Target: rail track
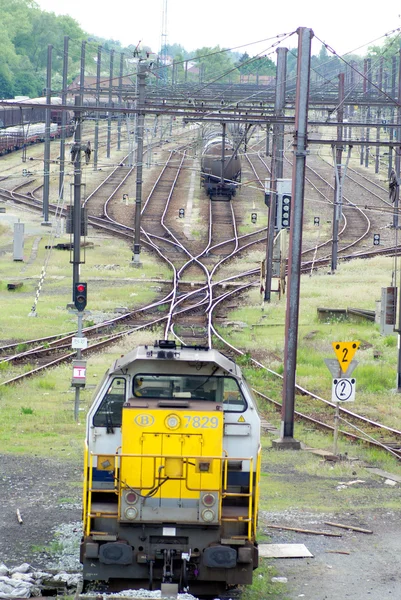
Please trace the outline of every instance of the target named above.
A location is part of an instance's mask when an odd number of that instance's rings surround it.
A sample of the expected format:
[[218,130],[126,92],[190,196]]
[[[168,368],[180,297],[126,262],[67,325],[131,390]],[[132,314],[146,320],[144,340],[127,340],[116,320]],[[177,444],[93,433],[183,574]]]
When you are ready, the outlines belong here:
[[[117,317],[100,325],[84,329],[89,341],[86,355],[140,329],[157,325],[164,326],[164,337],[173,336],[183,343],[212,345],[213,336],[219,338],[232,352],[241,353],[240,349],[233,348],[220,334],[213,323],[213,316],[226,300],[259,284],[259,269],[254,269],[229,277],[219,277],[219,272],[227,261],[264,242],[266,233],[264,228],[240,237],[237,224],[241,216],[236,215],[237,205],[233,202],[209,202],[207,237],[204,242],[190,241],[182,234],[173,215],[177,209],[176,194],[187,158],[182,147],[179,152],[170,153],[142,208],[141,242],[171,267],[172,275],[171,285],[163,297],[153,304]],[[76,354],[69,349],[74,332],[63,335],[29,341],[29,349],[24,352],[15,352],[17,345],[10,345],[0,348],[3,355],[2,361],[18,367],[25,360],[38,365],[26,373],[20,373],[2,382],[4,386],[71,359]],[[99,187],[97,191],[101,200],[96,200],[96,194],[91,195],[90,222],[95,226],[133,241],[133,228],[112,218],[115,182],[108,189]],[[384,446],[393,454],[400,455],[397,449],[400,444],[401,432],[384,426],[342,409],[342,413],[355,423],[360,431],[366,430],[366,434],[357,435],[349,424],[343,430],[344,435],[358,439],[364,439],[375,445]],[[305,390],[297,388],[304,405],[307,397],[311,398],[310,415],[298,413],[298,417],[330,430],[332,419],[326,407],[334,408],[331,403]],[[10,198],[38,208],[41,204],[39,200],[17,192],[7,192]],[[316,417],[316,401],[325,406],[325,417]],[[276,377],[280,375],[253,361]],[[275,401],[258,392],[265,401]],[[121,177],[122,168],[116,170]]]

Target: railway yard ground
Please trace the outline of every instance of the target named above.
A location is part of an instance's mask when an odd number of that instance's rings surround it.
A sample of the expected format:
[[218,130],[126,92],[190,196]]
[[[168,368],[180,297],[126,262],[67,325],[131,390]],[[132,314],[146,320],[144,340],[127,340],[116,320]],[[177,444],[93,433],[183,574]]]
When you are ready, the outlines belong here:
[[[343,461],[331,460],[332,434],[324,434],[297,419],[294,436],[304,444],[301,451],[274,451],[270,445],[278,432],[264,432],[259,525],[259,543],[304,544],[313,556],[308,558],[262,559],[252,587],[243,591],[243,599],[324,600],[399,598],[401,583],[399,560],[401,548],[401,467],[396,458],[340,438],[339,448]],[[85,430],[84,418],[94,389],[111,362],[132,347],[162,337],[162,328],[153,327],[152,331],[135,334],[89,358],[87,387],[81,394],[80,422],[73,421],[74,394],[70,387],[71,369],[68,364],[13,386],[0,386],[1,411],[0,416],[0,562],[11,568],[26,562],[36,569],[79,571],[78,548],[81,530],[82,467]],[[394,392],[397,352],[395,335],[381,336],[376,323],[335,317],[319,320],[316,313],[319,307],[374,309],[382,287],[391,285],[396,265],[391,257],[378,257],[368,260],[342,261],[335,276],[324,270],[303,276],[299,333],[297,383],[329,400],[332,380],[322,358],[332,357],[331,340],[359,339],[356,403],[346,407],[391,427],[401,428],[401,396]],[[77,318],[64,310],[71,297],[71,267],[67,253],[59,253],[48,267],[49,276],[41,292],[36,319],[25,318],[31,308],[45,254],[43,250],[45,235],[41,235],[40,217],[7,203],[7,215],[1,215],[8,224],[0,225],[0,254],[6,263],[0,287],[4,323],[3,343],[31,339],[37,336],[74,329]],[[168,270],[143,252],[144,269],[132,270],[128,265],[132,253],[125,241],[114,241],[90,228],[88,241],[95,241],[82,268],[89,284],[88,309],[95,295],[98,310],[92,310],[85,325],[104,320],[124,307],[142,303],[159,295]],[[261,369],[251,367],[248,355],[282,374],[285,297],[262,307],[259,289],[255,288],[217,313],[216,322],[233,344],[243,349],[246,355],[238,359],[252,387],[280,401],[280,386]],[[26,261],[12,264],[11,222],[17,218],[27,222]],[[200,191],[188,172],[185,183],[193,188],[193,225],[183,233],[190,239],[199,229],[205,206],[199,207]],[[268,402],[261,402],[262,417],[278,428],[281,416]],[[312,247],[321,234],[311,225],[316,208],[309,206],[306,236]],[[258,264],[263,253],[259,250],[255,256],[233,260],[228,268],[232,273],[245,263]],[[249,225],[253,191],[246,187],[234,202],[243,201]],[[387,213],[376,230],[391,246],[393,233],[388,226],[390,217]],[[17,364],[0,369],[2,380],[29,367]],[[328,409],[315,403],[309,411],[322,421]],[[331,205],[321,212],[325,230],[332,211]],[[12,292],[7,290],[8,282],[23,281],[23,287]],[[327,521],[366,530],[370,533],[327,525]],[[297,394],[296,407],[306,408],[307,399]],[[337,533],[328,537],[304,530]],[[115,213],[126,213],[121,202]],[[181,189],[176,209],[185,196]],[[371,250],[371,235],[365,245]],[[18,523],[17,509],[23,521]],[[316,448],[320,454],[305,449]]]
[[[304,450],[284,452],[269,449],[275,433],[264,436],[264,450],[261,503],[262,509],[259,521],[260,543],[304,544],[313,556],[309,558],[262,559],[252,588],[244,592],[246,600],[274,598],[281,600],[304,598],[311,600],[340,600],[346,597],[355,600],[397,598],[401,583],[401,576],[397,566],[400,547],[401,488],[399,482],[390,486],[387,479],[368,470],[366,460],[348,460],[335,463]],[[10,568],[27,562],[36,569],[77,572],[80,531],[81,482],[82,474],[80,449],[69,447],[63,449],[66,458],[51,459],[32,455],[1,454],[0,473],[0,489],[2,500],[0,515],[0,559]],[[270,525],[336,533],[342,537],[333,537],[269,528]],[[373,531],[369,534],[327,526],[325,520]],[[18,507],[24,523],[19,524],[15,514]],[[309,437],[310,433],[300,430],[299,434]],[[352,459],[353,447],[348,447]]]

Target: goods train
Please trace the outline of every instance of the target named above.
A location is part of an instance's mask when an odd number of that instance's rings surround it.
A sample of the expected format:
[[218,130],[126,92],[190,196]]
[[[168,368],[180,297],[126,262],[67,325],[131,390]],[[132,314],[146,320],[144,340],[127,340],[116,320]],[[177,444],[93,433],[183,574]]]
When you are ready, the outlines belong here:
[[[23,124],[32,124],[46,121],[46,109],[43,105],[47,103],[45,97],[36,98],[32,99],[28,98],[17,98],[9,100],[10,103],[19,102],[18,106],[12,105],[8,106],[4,105],[0,105],[0,128],[6,128]],[[51,97],[51,104],[55,106],[51,110],[51,121],[61,125],[61,117],[62,111],[56,107],[62,104],[61,98],[57,97]],[[73,117],[73,111],[67,111],[66,123],[70,122]],[[34,104],[34,106],[27,106],[27,104]]]
[[[45,123],[38,123],[30,125],[8,127],[0,130],[0,156],[4,154],[9,153],[35,143],[45,141]],[[54,139],[60,137],[61,127],[55,123],[50,123],[50,139]],[[66,128],[66,136],[72,136],[74,127],[70,124],[68,124]]]
[[203,147],[201,163],[201,181],[209,197],[213,199],[230,200],[236,193],[238,184],[241,180],[241,162],[233,143],[226,138],[224,146],[224,156],[223,153],[223,135],[217,135],[208,139]]
[[81,545],[84,590],[96,588],[99,581],[112,590],[135,588],[161,589],[162,595],[186,590],[198,594],[217,594],[232,586],[251,583],[253,570],[258,566],[258,551],[256,539],[260,466],[260,421],[254,398],[237,365],[218,351],[204,347],[181,346],[170,340],[162,340],[150,346],[140,346],[116,361],[100,383],[87,417],[83,509],[84,533]]

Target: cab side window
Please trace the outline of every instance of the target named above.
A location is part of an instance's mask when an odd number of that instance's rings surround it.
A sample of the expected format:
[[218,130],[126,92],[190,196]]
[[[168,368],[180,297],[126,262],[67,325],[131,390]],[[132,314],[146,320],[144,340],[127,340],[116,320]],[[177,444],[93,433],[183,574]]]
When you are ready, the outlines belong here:
[[224,383],[223,396],[223,410],[231,412],[242,412],[246,410],[247,406],[246,402],[241,392],[235,379],[227,377],[223,379]]
[[112,380],[93,418],[93,426],[98,427],[105,427],[110,428],[117,427],[121,427],[122,421],[122,408],[126,398],[126,379],[119,377]]

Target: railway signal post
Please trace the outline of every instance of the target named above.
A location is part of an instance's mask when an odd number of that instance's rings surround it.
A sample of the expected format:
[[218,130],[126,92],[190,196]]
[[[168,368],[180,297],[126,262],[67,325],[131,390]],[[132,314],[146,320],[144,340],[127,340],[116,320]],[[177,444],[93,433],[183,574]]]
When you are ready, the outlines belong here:
[[77,349],[77,358],[73,362],[73,370],[72,385],[75,389],[74,417],[75,421],[78,421],[79,412],[80,388],[85,386],[86,380],[86,361],[82,361],[82,350],[86,349],[87,345],[87,340],[82,333],[82,327],[84,311],[87,303],[87,283],[81,282],[76,282],[73,287],[73,298],[74,304],[77,310],[78,322],[78,326],[77,337],[72,339],[72,348]]

